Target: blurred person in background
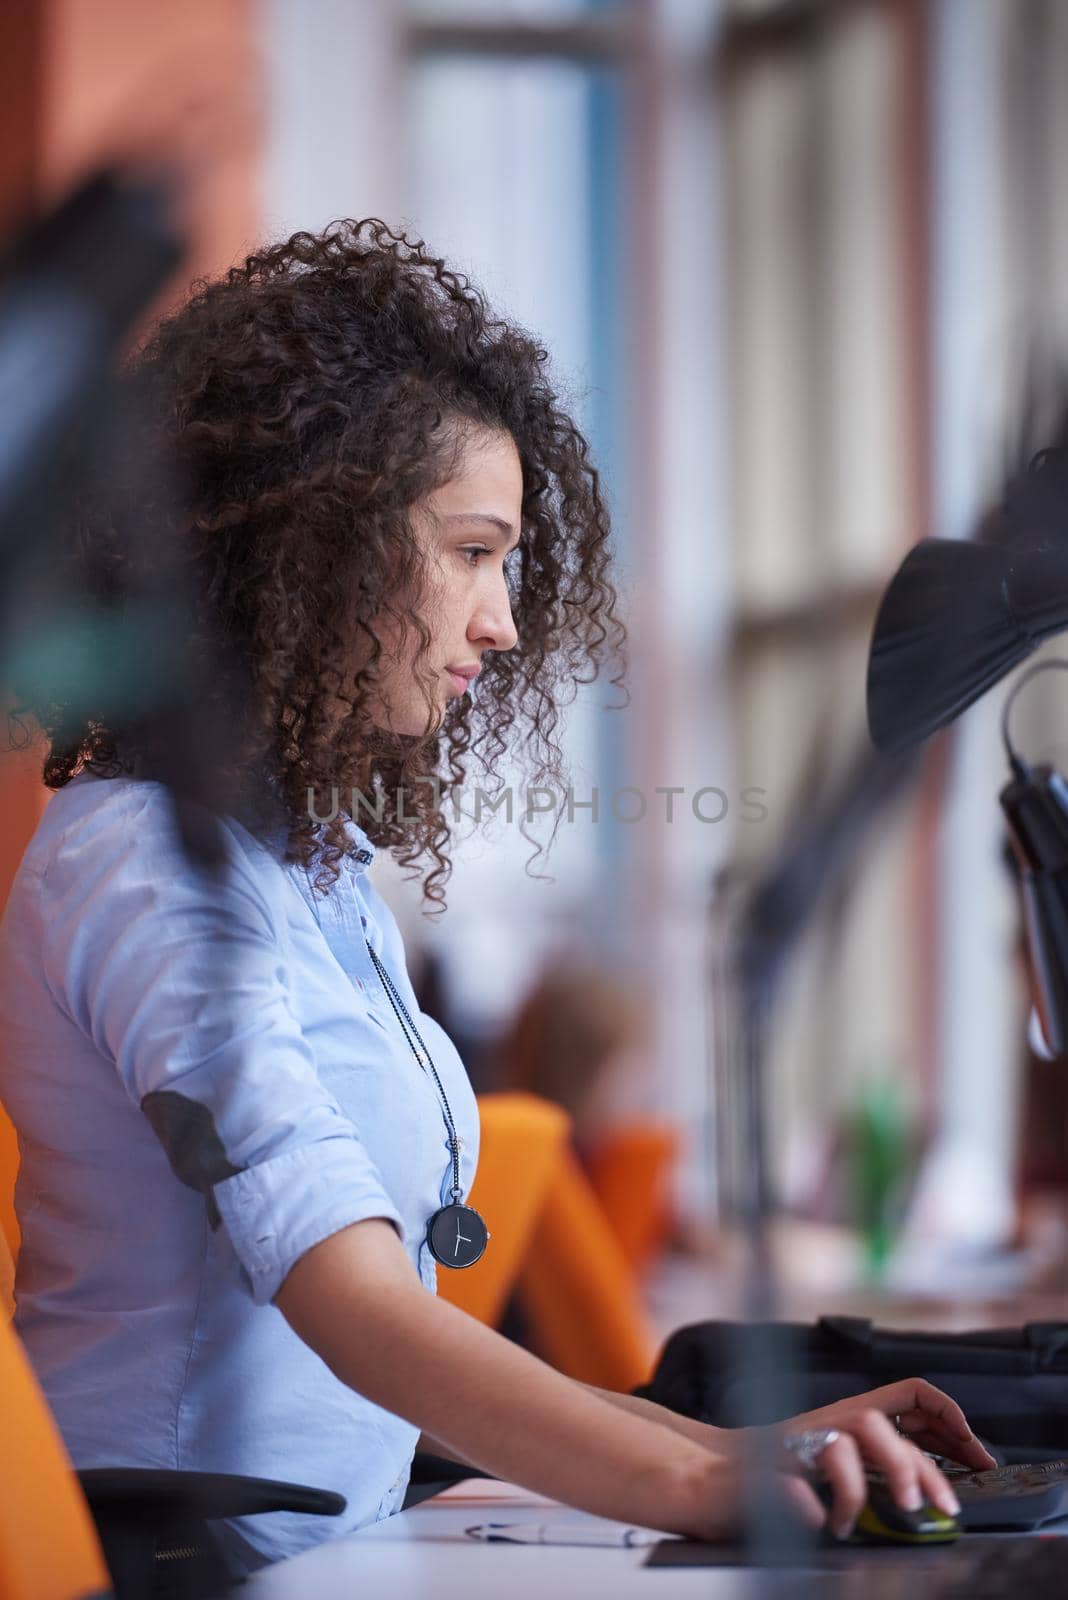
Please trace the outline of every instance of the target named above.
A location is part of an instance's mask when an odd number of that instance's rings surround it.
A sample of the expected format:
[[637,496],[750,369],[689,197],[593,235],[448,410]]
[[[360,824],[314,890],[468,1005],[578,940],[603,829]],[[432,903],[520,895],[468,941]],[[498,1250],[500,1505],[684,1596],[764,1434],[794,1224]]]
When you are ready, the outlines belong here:
[[495,1088],[523,1091],[550,1099],[568,1112],[576,1145],[581,1153],[613,1122],[620,1099],[628,1087],[642,1081],[652,1046],[647,995],[588,960],[555,960],[541,972],[493,1048],[490,1076]]
[[[191,867],[174,840],[166,790],[156,777],[151,716],[120,728],[54,703],[31,707],[50,742],[43,775],[53,793],[9,894],[0,944],[0,1007],[6,1039],[0,1093],[20,1136],[16,1324],[77,1468],[122,1464],[279,1476],[341,1491],[348,1510],[332,1521],[290,1513],[213,1524],[235,1576],[388,1515],[402,1505],[416,1443],[591,1512],[708,1539],[734,1531],[741,1515],[741,1436],[573,1382],[435,1296],[437,1262],[427,1231],[440,1214],[467,1243],[476,1219],[461,1210],[478,1158],[477,1107],[455,1045],[417,1005],[396,923],[365,871],[379,848],[422,873],[426,900],[442,906],[450,831],[442,790],[507,749],[525,756],[535,783],[556,771],[553,729],[575,682],[597,674],[624,642],[609,571],[609,518],[586,442],[557,401],[538,341],[490,312],[480,294],[423,246],[372,220],[299,235],[250,257],[162,322],[136,360],[146,441],[167,444],[189,487],[181,505],[159,507],[199,593],[198,634],[234,649],[251,676],[249,713],[233,726],[232,773],[248,803],[224,819],[231,867],[221,886]],[[949,1484],[889,1418],[925,1446],[979,1467],[990,1464],[956,1405],[928,1384],[909,1380],[786,1424],[839,1430],[818,1458],[833,1487],[832,1528],[847,1528],[866,1497],[863,1461],[884,1470],[900,1503],[956,1506]],[[129,552],[102,503],[84,506],[72,543],[94,594],[119,596]],[[785,1508],[817,1525],[827,1516],[785,1447],[776,1481]]]
[[643,1086],[649,1082],[653,1047],[650,996],[637,979],[626,980],[587,958],[558,956],[545,966],[489,1052],[488,1074],[494,1088],[528,1093],[552,1101],[567,1112],[574,1149],[630,1262],[638,1271],[650,1265],[667,1244],[685,1244],[674,1224],[672,1182],[680,1141],[677,1127],[648,1106]]

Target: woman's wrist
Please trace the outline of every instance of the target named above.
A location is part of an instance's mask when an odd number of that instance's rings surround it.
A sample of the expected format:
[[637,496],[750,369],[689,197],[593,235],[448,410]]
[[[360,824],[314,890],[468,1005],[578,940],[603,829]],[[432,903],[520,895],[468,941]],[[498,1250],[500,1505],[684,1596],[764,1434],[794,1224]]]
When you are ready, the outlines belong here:
[[723,1429],[671,1410],[657,1403],[633,1395],[600,1389],[592,1385],[580,1384],[579,1386],[618,1407],[655,1422],[719,1455],[734,1453],[737,1448],[737,1439],[743,1430]]

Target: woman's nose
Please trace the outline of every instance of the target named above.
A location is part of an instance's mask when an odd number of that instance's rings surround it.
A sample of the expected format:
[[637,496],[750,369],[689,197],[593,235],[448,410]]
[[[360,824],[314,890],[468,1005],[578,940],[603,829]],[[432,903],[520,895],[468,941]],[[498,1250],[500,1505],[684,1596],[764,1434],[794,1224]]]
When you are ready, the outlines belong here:
[[487,600],[474,617],[469,632],[469,638],[486,641],[485,647],[500,651],[510,651],[517,643],[518,635],[512,615],[510,597],[503,581],[493,598]]

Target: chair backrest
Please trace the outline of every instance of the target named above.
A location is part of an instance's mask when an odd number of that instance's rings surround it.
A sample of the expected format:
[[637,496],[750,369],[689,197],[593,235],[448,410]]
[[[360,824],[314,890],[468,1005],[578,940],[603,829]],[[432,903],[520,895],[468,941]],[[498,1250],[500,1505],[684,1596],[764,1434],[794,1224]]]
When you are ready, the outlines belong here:
[[523,1091],[480,1096],[481,1141],[478,1170],[469,1201],[483,1215],[493,1239],[481,1261],[465,1271],[438,1273],[438,1295],[489,1325],[496,1326],[515,1287],[540,1354],[566,1374],[604,1388],[626,1391],[649,1378],[657,1343],[645,1313],[633,1270],[599,1199],[569,1144],[570,1119],[559,1106]]
[[111,1594],[111,1581],[90,1514],[59,1433],[16,1334],[8,1321],[0,1321],[0,1393],[3,1413],[0,1425],[0,1595],[5,1600],[82,1600]]
[[14,1189],[19,1160],[18,1142],[13,1125],[0,1104],[0,1318],[8,1320],[14,1312],[14,1265],[20,1242],[20,1233],[14,1209]]
[[639,1272],[662,1250],[671,1224],[671,1175],[679,1154],[680,1138],[675,1124],[647,1120],[611,1126],[584,1150],[586,1168],[597,1195],[632,1267]]
[[18,1146],[13,1126],[0,1107],[0,1408],[0,1595],[5,1600],[80,1600],[111,1594],[111,1581],[88,1508],[59,1432],[11,1322],[14,1310],[14,1263],[20,1240],[12,1199],[18,1163]]
[[623,1393],[649,1380],[658,1341],[646,1314],[633,1270],[593,1188],[572,1149],[562,1150],[524,1261],[518,1284],[520,1302],[540,1354],[553,1365],[576,1380]]
[[7,1323],[13,1318],[15,1306],[14,1295],[15,1263],[5,1236],[0,1232],[0,1321]]
[[569,1133],[569,1118],[561,1108],[539,1097],[521,1092],[487,1094],[479,1098],[480,1148],[478,1167],[469,1202],[483,1216],[492,1239],[480,1262],[461,1272],[441,1271],[438,1275],[438,1295],[492,1327],[498,1324],[517,1279]]
[[[27,844],[32,836],[51,797],[51,791],[45,788],[41,776],[42,755],[39,745],[32,744],[26,749],[5,751],[0,762],[0,816],[4,822],[0,834],[0,914],[3,909]],[[9,1119],[0,1103],[0,1315],[10,1316],[12,1309],[13,1263],[18,1253],[20,1238],[14,1207],[14,1189],[19,1160],[17,1137]],[[0,687],[0,709],[10,713],[13,703],[9,690]]]

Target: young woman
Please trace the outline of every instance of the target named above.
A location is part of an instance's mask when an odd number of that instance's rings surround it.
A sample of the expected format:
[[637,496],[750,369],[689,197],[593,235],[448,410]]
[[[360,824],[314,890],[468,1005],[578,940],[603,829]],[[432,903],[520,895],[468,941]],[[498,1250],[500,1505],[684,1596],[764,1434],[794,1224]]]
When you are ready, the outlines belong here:
[[[556,711],[577,679],[597,673],[624,642],[608,568],[609,517],[585,441],[553,396],[543,351],[419,244],[368,221],[292,238],[206,286],[160,327],[138,360],[146,438],[166,442],[184,476],[177,534],[199,607],[190,649],[222,644],[247,668],[253,693],[226,755],[232,777],[272,798],[285,826],[261,826],[246,808],[224,816],[231,867],[221,887],[189,864],[176,841],[144,718],[119,727],[54,702],[35,709],[52,743],[43,774],[55,794],[25,855],[5,913],[0,988],[5,1044],[0,1094],[19,1131],[17,1325],[77,1467],[119,1464],[250,1473],[338,1489],[349,1507],[336,1521],[281,1513],[218,1525],[236,1574],[387,1515],[401,1506],[416,1442],[594,1513],[709,1538],[737,1523],[740,1437],[571,1381],[434,1296],[438,1261],[469,1248],[471,1217],[447,1209],[467,1196],[477,1164],[477,1109],[455,1048],[415,1001],[396,924],[366,873],[377,848],[428,861],[424,892],[438,903],[447,869],[448,809],[432,781],[459,783],[475,750],[489,763],[507,745],[525,750],[536,778],[554,768]],[[990,1464],[954,1403],[925,1383],[908,1382],[791,1422],[784,1433],[831,1427],[818,1463],[834,1485],[833,1527],[847,1527],[864,1497],[863,1460],[885,1468],[900,1501],[953,1504],[947,1481],[902,1433],[977,1466]],[[85,515],[77,544],[86,579],[102,595],[119,596],[133,556],[102,509]],[[824,1513],[784,1447],[781,1491],[797,1515],[819,1522]]]

